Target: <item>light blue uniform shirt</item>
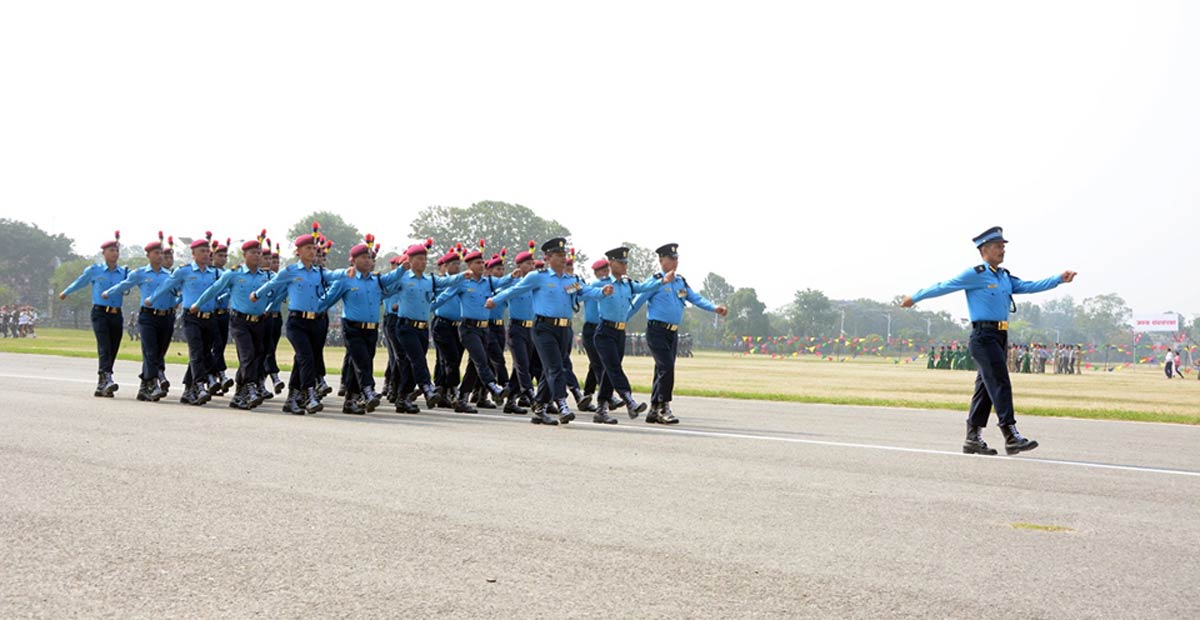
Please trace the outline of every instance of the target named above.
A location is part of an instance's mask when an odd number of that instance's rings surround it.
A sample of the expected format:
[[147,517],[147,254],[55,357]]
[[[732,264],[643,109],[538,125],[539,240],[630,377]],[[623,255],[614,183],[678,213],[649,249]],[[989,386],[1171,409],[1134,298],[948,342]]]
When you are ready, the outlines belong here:
[[127,268],[117,265],[109,269],[105,263],[97,263],[86,268],[81,275],[64,290],[63,294],[69,295],[81,289],[91,283],[93,305],[116,307],[122,307],[122,296],[110,296],[108,300],[101,297],[101,293],[117,285],[127,277],[129,272]]
[[682,322],[685,305],[685,300],[695,306],[711,312],[716,310],[716,304],[694,291],[682,276],[676,275],[673,281],[669,283],[661,282],[664,274],[658,273],[650,281],[657,285],[645,292],[639,294],[635,299],[631,309],[627,316],[632,317],[643,304],[648,304],[647,316],[649,320],[677,325]]
[[[630,314],[634,297],[639,294],[651,291],[658,287],[659,283],[655,280],[649,280],[642,282],[634,282],[625,276],[619,283],[611,275],[590,284],[580,292],[586,303],[591,303],[597,305],[597,314],[599,319],[616,323],[622,323],[626,322]],[[604,296],[602,290],[606,286],[612,284],[613,290],[612,295]]]
[[430,317],[431,305],[434,300],[433,288],[435,276],[425,273],[419,275],[409,270],[404,270],[399,277],[396,295],[399,306],[396,314],[403,319],[414,321],[428,321]]
[[335,282],[320,302],[318,312],[325,312],[340,300],[343,305],[343,319],[363,323],[378,323],[380,319],[380,308],[385,297],[393,293],[401,278],[402,273],[396,269],[384,275],[369,273],[365,274],[356,271],[353,277],[342,277]]
[[966,291],[970,321],[1008,321],[1013,294],[1029,294],[1053,289],[1062,283],[1062,275],[1057,275],[1038,281],[1027,282],[1011,274],[1004,268],[995,269],[985,264],[967,269],[955,277],[921,290],[912,296],[914,302],[943,295],[960,290]]
[[535,316],[572,319],[575,294],[580,288],[578,279],[573,275],[565,273],[561,276],[548,268],[531,272],[523,277],[517,284],[502,291],[493,298],[495,303],[510,301],[509,310],[511,318],[518,319],[511,299],[526,293],[532,293],[532,309]]
[[445,305],[459,305],[461,316],[466,319],[481,321],[489,320],[491,311],[485,307],[484,302],[495,294],[495,289],[491,280],[488,276],[482,276],[480,280],[475,280],[464,277],[458,280],[439,295],[433,304],[435,310]]
[[[178,293],[182,292],[182,301],[185,307],[190,309],[206,290],[217,281],[216,269],[211,267],[200,270],[193,263],[177,268],[166,281],[155,290],[148,299],[153,306],[157,305],[160,299],[169,299],[175,301]],[[210,301],[198,307],[199,312],[211,312],[215,310],[215,302]]]
[[[458,321],[462,320],[461,304],[445,304],[434,308],[434,314],[438,317],[451,321]],[[464,272],[449,276],[434,276],[434,286],[432,291],[435,295],[439,295],[445,290],[453,286],[464,277]]]
[[268,300],[260,297],[257,302],[250,302],[249,295],[271,279],[271,273],[262,269],[251,273],[244,265],[234,270],[225,270],[215,283],[203,293],[197,302],[202,305],[211,300],[217,300],[218,306],[220,297],[227,297],[233,310],[239,313],[256,316],[261,315],[266,311]]
[[268,282],[255,291],[257,297],[270,299],[286,291],[289,304],[289,311],[306,312],[321,312],[320,308],[321,300],[330,285],[344,275],[344,271],[330,271],[316,265],[306,268],[298,262],[283,268]]
[[[147,265],[130,272],[124,280],[102,292],[111,299],[115,296],[122,295],[135,285],[139,288],[141,304],[144,306],[145,301],[150,297],[157,288],[169,279],[171,272],[161,268],[155,272],[151,266]],[[158,299],[151,307],[156,310],[164,311],[173,308],[176,302],[174,298]]]

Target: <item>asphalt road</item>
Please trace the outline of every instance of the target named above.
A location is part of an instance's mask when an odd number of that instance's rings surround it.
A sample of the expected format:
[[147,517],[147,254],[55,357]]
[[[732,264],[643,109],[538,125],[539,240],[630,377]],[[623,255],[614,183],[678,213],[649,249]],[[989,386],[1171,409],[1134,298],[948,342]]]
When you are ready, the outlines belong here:
[[[364,418],[329,412],[303,418],[280,413],[277,398],[255,412],[236,411],[219,398],[203,408],[134,401],[136,364],[118,363],[118,378],[128,379],[115,399],[93,399],[94,361],[0,354],[0,617],[500,617],[505,618],[868,617],[1200,618],[1200,427],[1046,418],[1024,418],[1020,428],[1043,446],[1019,458],[960,455],[961,413],[680,398],[674,407],[684,423],[671,429],[626,419],[613,428],[591,424],[589,415],[566,427],[539,427],[515,416],[438,413],[404,416],[383,409]],[[1003,443],[995,426],[987,440]]]

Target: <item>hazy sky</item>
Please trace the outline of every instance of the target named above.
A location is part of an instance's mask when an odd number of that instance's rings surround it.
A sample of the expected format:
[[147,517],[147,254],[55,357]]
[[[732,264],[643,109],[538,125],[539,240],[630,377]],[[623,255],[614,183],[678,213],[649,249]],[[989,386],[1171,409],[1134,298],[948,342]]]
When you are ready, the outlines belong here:
[[[740,286],[753,286],[770,307],[782,306],[798,288],[821,288],[832,297],[889,299],[939,280],[979,261],[969,238],[994,224],[1006,227],[1011,272],[1031,280],[1069,268],[1081,272],[1076,283],[1037,298],[1119,292],[1136,311],[1200,313],[1196,242],[1200,205],[1200,2],[648,2],[180,3],[158,2],[7,2],[0,11],[0,214],[73,236],[86,254],[119,226],[126,241],[144,243],[160,228],[178,235],[253,236],[262,226],[278,233],[312,209],[334,209],[388,245],[403,245],[414,213],[431,204],[462,206],[486,199],[521,203],[570,227],[576,245],[595,256],[624,239],[652,247],[679,242],[683,273],[696,283],[713,270]],[[966,303],[957,295],[922,304],[963,316]]]

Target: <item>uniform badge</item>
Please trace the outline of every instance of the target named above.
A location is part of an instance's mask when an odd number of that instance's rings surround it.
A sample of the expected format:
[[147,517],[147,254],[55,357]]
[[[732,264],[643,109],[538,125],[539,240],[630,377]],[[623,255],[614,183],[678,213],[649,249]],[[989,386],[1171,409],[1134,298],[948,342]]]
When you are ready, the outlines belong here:
[[680,289],[677,293],[677,297],[681,299],[682,299],[686,298],[688,293],[686,289]]

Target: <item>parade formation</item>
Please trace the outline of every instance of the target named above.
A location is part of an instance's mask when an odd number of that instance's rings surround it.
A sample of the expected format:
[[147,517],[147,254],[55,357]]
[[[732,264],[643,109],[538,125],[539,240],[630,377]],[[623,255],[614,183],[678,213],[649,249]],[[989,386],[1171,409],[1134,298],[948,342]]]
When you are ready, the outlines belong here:
[[[678,424],[671,407],[680,325],[686,303],[723,316],[728,311],[697,293],[677,271],[678,244],[666,244],[657,249],[661,271],[641,282],[628,278],[629,248],[614,248],[591,266],[598,280],[588,283],[574,273],[575,253],[564,238],[533,242],[507,266],[507,248],[488,256],[485,239],[472,250],[458,242],[430,263],[434,240],[409,246],[382,272],[375,270],[380,245],[370,233],[350,250],[350,266],[326,265],[331,244],[314,221],[311,232],[293,240],[296,261],[284,265],[279,243],[273,246],[265,230],[240,246],[243,263],[235,268],[226,267],[231,240],[214,240],[211,231],[189,244],[191,262],[174,267],[174,236],[163,236],[142,246],[149,264],[134,270],[119,265],[120,232],[101,245],[103,261],[90,266],[60,294],[60,299],[91,286],[91,321],[99,353],[96,397],[113,398],[119,387],[112,368],[124,333],[122,298],[137,286],[141,300],[136,324],[143,357],[136,400],[154,402],[170,395],[165,361],[177,315],[181,313],[189,363],[182,378],[181,403],[200,407],[231,392],[227,406],[250,411],[287,390],[281,410],[296,415],[320,413],[333,389],[328,383],[324,353],[331,308],[341,303],[345,352],[339,385],[343,414],[374,412],[386,399],[403,415],[441,407],[472,415],[480,408],[503,408],[504,414],[529,415],[534,424],[557,426],[575,420],[567,395],[598,424],[618,424],[612,413],[624,408],[632,420],[644,413],[646,423]],[[638,402],[623,368],[628,320],[646,305],[649,323],[644,341],[654,359],[653,387],[649,402]],[[583,339],[588,374],[581,387],[570,357],[576,344],[572,318],[584,311]],[[274,352],[284,335],[294,348],[293,371],[285,385]],[[388,356],[382,389],[377,391],[373,358],[381,342]],[[239,365],[233,377],[226,375],[225,348],[232,338]],[[432,373],[427,358],[431,340],[437,357]]]

